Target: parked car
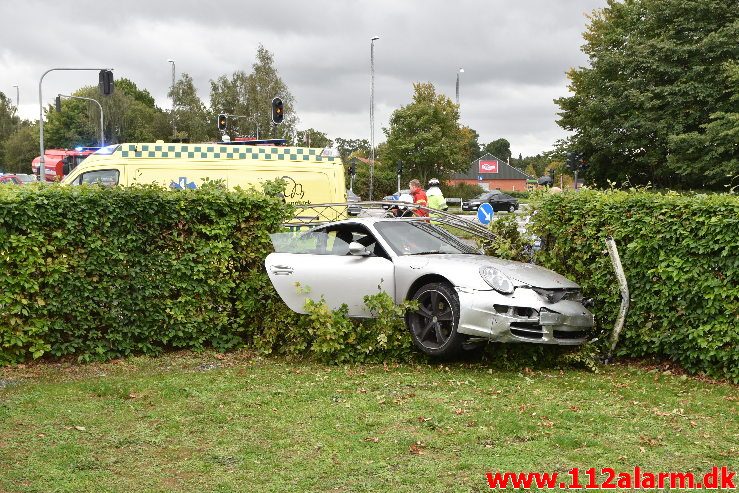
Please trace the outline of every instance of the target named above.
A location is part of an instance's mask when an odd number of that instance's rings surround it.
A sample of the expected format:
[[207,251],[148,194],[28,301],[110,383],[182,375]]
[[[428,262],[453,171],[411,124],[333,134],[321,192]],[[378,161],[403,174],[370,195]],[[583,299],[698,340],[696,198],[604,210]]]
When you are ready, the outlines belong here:
[[0,184],[9,184],[22,185],[23,181],[15,175],[11,174],[5,174],[1,176],[0,177]]
[[349,204],[347,208],[347,213],[352,216],[356,216],[360,214],[362,209],[361,206],[353,205],[354,204],[361,201],[361,197],[357,195],[351,190],[347,190],[347,203]]
[[585,307],[579,285],[544,267],[486,256],[440,227],[421,219],[356,218],[326,224],[301,234],[283,233],[271,235],[276,250],[265,259],[265,266],[272,283],[284,302],[295,312],[304,313],[306,297],[317,301],[323,298],[333,310],[346,303],[351,317],[373,317],[363,302],[363,296],[385,291],[398,303],[408,299],[418,301],[418,309],[406,314],[406,323],[416,347],[426,354],[446,357],[485,341],[518,342],[564,345],[577,345],[586,341],[594,323],[593,316]]
[[25,184],[34,183],[38,181],[36,176],[32,174],[23,174],[19,173],[14,175],[19,179]]
[[518,199],[497,190],[486,192],[472,199],[462,202],[462,211],[468,211],[477,210],[481,204],[487,202],[491,204],[494,211],[504,211],[513,212],[518,209],[519,205]]

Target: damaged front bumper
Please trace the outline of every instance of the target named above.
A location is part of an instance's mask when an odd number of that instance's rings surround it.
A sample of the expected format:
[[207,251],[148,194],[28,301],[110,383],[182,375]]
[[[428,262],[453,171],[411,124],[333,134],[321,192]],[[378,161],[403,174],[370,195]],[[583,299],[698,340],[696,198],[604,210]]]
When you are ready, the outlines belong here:
[[504,295],[492,290],[480,290],[457,288],[460,304],[460,318],[458,332],[472,336],[499,342],[526,342],[543,344],[576,345],[584,343],[588,338],[594,325],[594,317],[583,305],[581,301],[563,298],[553,302],[541,293],[525,287],[519,287],[510,295]]

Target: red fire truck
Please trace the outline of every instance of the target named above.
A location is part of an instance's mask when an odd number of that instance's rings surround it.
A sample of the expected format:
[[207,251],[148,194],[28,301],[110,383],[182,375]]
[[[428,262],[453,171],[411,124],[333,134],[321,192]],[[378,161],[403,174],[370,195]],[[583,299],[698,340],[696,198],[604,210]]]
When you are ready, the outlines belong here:
[[[74,169],[87,157],[100,148],[96,147],[78,147],[74,149],[45,149],[44,155],[45,157],[45,177],[46,181],[59,181]],[[39,176],[39,166],[40,156],[34,159],[32,163],[32,170],[35,175]]]

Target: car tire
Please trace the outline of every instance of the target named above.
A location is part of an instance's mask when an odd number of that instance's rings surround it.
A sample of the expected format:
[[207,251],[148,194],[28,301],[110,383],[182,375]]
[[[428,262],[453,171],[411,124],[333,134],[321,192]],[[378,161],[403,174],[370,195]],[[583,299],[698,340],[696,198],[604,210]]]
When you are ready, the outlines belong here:
[[419,309],[409,312],[406,316],[406,324],[416,347],[425,354],[436,357],[451,358],[458,355],[465,338],[457,332],[459,321],[460,306],[458,295],[450,284],[443,282],[434,282],[422,286],[411,296],[411,300],[418,301]]
[[515,205],[514,204],[510,204],[508,208],[508,212],[513,213],[516,209]]

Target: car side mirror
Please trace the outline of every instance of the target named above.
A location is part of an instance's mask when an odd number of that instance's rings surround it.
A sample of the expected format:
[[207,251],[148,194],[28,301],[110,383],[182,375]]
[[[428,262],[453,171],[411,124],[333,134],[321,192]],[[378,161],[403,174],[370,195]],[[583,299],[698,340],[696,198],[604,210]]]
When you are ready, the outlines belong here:
[[361,244],[357,242],[351,242],[349,245],[349,254],[356,256],[369,256],[370,252]]

